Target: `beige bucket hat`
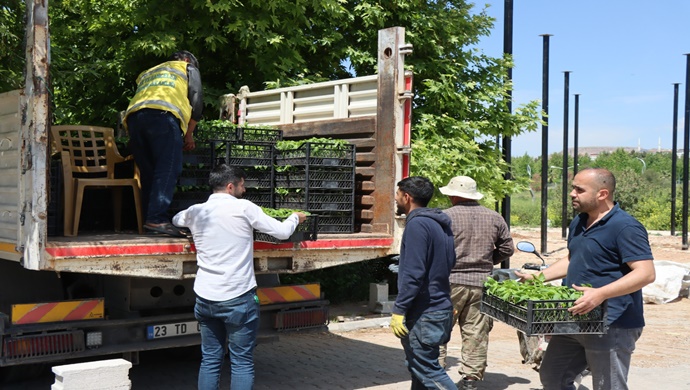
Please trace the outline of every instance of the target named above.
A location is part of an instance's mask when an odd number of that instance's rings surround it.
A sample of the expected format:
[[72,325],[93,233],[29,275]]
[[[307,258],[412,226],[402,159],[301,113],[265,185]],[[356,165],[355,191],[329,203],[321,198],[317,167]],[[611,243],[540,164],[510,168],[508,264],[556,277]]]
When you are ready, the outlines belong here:
[[475,200],[483,199],[483,194],[477,191],[476,181],[471,178],[466,176],[456,176],[450,180],[447,186],[439,188],[441,193],[448,196],[455,196]]

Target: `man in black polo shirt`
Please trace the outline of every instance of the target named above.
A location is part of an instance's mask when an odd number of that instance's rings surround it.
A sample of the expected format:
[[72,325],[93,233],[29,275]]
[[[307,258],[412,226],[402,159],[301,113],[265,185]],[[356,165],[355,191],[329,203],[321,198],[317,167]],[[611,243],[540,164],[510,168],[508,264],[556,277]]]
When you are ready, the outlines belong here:
[[[566,277],[566,285],[571,286],[585,294],[568,310],[574,314],[586,314],[608,299],[607,335],[558,335],[551,338],[540,368],[540,377],[544,390],[575,389],[574,380],[577,375],[588,367],[591,371],[594,390],[626,390],[628,372],[632,353],[644,327],[643,305],[641,289],[655,280],[655,271],[647,232],[643,226],[614,202],[615,179],[612,173],[605,169],[585,169],[574,177],[571,194],[573,208],[580,213],[572,222],[569,229],[568,244],[569,255],[543,271],[547,281]],[[521,279],[533,277],[527,274],[516,273]],[[591,288],[580,286],[590,284]]]

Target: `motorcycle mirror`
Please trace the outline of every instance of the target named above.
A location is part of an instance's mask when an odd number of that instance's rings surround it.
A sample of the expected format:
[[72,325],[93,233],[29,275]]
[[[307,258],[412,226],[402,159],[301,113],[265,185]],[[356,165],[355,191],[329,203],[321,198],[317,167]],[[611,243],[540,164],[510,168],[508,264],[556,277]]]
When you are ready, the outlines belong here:
[[517,249],[523,252],[531,253],[535,253],[536,249],[534,245],[530,242],[526,241],[521,241],[516,244]]
[[531,242],[525,241],[521,241],[516,244],[517,249],[523,252],[536,254],[535,255],[542,261],[542,265],[545,269],[546,266],[545,261],[537,251],[535,247]]

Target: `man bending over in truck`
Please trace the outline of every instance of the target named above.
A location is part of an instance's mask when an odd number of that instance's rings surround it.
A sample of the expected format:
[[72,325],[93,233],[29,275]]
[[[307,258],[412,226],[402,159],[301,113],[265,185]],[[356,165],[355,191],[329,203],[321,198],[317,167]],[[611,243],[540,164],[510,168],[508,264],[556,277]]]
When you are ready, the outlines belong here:
[[197,123],[201,119],[203,107],[202,88],[198,61],[191,52],[180,51],[173,54],[168,61],[142,72],[138,77],[136,94],[131,100],[123,122],[129,133],[131,149],[141,174],[142,197],[145,213],[144,229],[150,232],[185,238],[185,234],[170,223],[167,211],[170,206],[178,177],[182,170],[182,151],[194,150],[195,144],[192,136]]

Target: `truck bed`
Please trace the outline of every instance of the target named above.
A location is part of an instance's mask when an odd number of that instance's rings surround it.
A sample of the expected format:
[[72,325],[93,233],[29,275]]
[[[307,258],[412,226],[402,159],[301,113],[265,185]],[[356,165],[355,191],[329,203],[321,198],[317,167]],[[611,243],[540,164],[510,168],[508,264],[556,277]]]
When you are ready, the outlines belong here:
[[[109,233],[105,234],[85,232],[76,237],[50,237],[46,245],[46,265],[42,269],[63,272],[72,272],[172,279],[182,279],[194,277],[196,270],[195,250],[193,240],[180,238],[129,233]],[[320,234],[316,241],[274,244],[255,241],[255,270],[257,274],[268,273],[295,273],[382,257],[389,255],[394,239],[392,235],[377,233],[354,233],[350,234]]]

